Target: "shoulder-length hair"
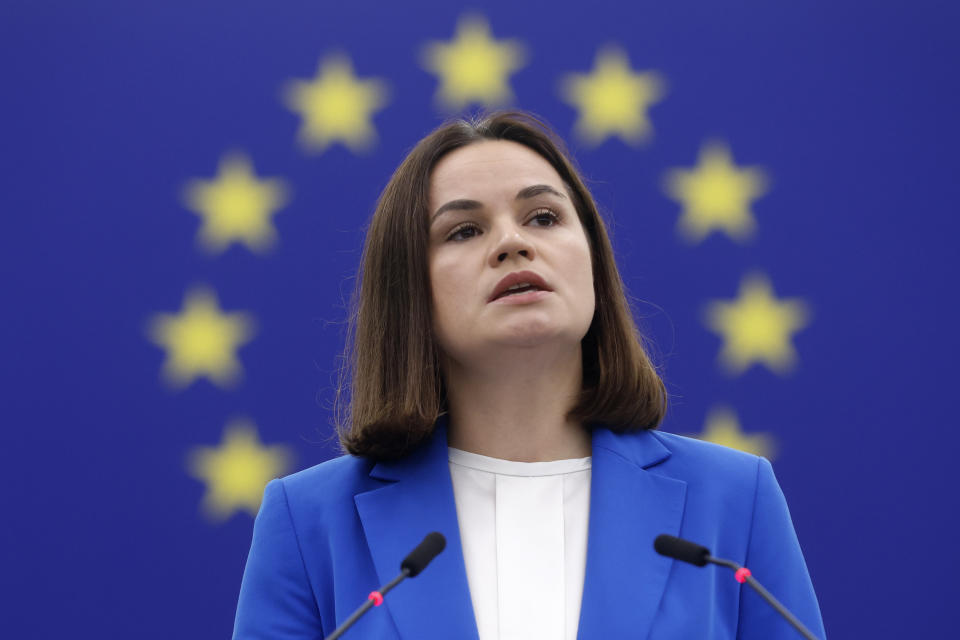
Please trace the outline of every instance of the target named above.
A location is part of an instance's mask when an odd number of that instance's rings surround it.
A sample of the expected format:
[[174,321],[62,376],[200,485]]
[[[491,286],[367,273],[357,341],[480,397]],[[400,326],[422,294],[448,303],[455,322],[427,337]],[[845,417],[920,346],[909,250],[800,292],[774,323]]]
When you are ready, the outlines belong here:
[[643,340],[633,320],[608,235],[592,197],[559,138],[542,121],[527,113],[511,111],[448,122],[422,139],[397,168],[380,197],[368,229],[355,289],[351,302],[347,342],[335,402],[335,420],[341,446],[349,453],[380,460],[403,457],[432,434],[436,420],[448,411],[438,347],[432,324],[432,298],[428,264],[428,197],[431,172],[441,158],[456,149],[484,140],[506,140],[524,145],[542,156],[557,172],[566,185],[590,245],[596,305],[593,320],[582,342],[583,388],[568,416],[586,424],[601,423],[617,432],[657,428],[666,410],[666,390],[642,344]]

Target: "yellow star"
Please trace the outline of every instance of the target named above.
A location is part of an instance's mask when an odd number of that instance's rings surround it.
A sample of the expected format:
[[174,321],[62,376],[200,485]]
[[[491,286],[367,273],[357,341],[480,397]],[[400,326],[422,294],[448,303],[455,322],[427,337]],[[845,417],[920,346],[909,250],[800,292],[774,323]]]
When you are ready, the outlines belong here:
[[720,355],[721,362],[733,374],[743,373],[752,363],[761,363],[777,373],[786,373],[796,362],[796,353],[790,341],[792,334],[809,324],[807,306],[799,299],[776,299],[768,279],[759,273],[743,278],[738,299],[730,302],[714,301],[708,305],[706,322],[709,328],[721,334],[724,342]]
[[425,47],[423,58],[425,68],[439,76],[441,83],[435,98],[446,108],[457,110],[472,102],[494,107],[512,101],[513,95],[507,81],[509,75],[524,65],[524,47],[516,40],[492,40],[488,22],[480,16],[467,16],[459,20],[455,38],[450,43],[432,42]]
[[739,170],[733,163],[731,153],[725,145],[716,142],[705,145],[700,152],[697,167],[692,170],[673,169],[666,174],[665,188],[669,195],[683,204],[684,209],[678,222],[678,230],[684,238],[691,242],[699,242],[714,230],[722,230],[735,240],[740,241],[746,240],[753,234],[756,224],[750,209],[751,202],[767,191],[767,180],[763,171],[758,168],[746,168]]
[[217,178],[211,181],[201,180],[191,180],[184,190],[184,197],[188,207],[202,217],[203,224],[198,235],[198,241],[209,253],[221,252],[232,242],[241,242],[254,252],[262,252],[272,247],[276,241],[276,232],[270,219],[287,201],[288,190],[283,181],[276,179],[257,180],[248,158],[240,154],[228,154],[221,159]]
[[703,440],[750,453],[770,459],[775,455],[776,448],[774,438],[767,434],[762,434],[747,435],[742,431],[736,414],[730,409],[726,407],[716,407],[708,413],[703,431],[698,437]]
[[191,475],[204,482],[207,488],[202,501],[202,510],[213,521],[223,521],[239,510],[244,510],[253,516],[257,515],[265,485],[272,479],[283,475],[289,470],[292,458],[289,448],[282,446],[263,446],[258,437],[255,425],[250,420],[238,419],[227,424],[220,447],[195,447],[188,455],[188,465]]
[[379,79],[362,80],[354,76],[352,62],[344,55],[331,55],[321,60],[317,74],[311,81],[294,81],[288,84],[284,92],[284,98],[289,108],[299,113],[303,119],[297,140],[310,151],[322,152],[335,142],[340,142],[355,152],[366,150],[375,143],[377,135],[371,121],[373,113],[383,108],[387,101],[387,85]]
[[564,78],[561,88],[564,100],[573,105],[579,112],[574,129],[576,134],[589,144],[595,146],[603,142],[610,136],[617,135],[628,144],[637,145],[647,140],[653,131],[646,113],[650,106],[661,99],[665,92],[665,81],[655,72],[633,73],[626,52],[616,47],[608,47],[598,53],[593,71],[588,74],[570,73]]
[[152,341],[167,350],[167,357],[164,363],[162,373],[165,379],[174,387],[184,387],[193,382],[197,377],[204,376],[219,386],[234,384],[243,370],[235,354],[239,346],[249,341],[254,331],[252,318],[246,313],[221,313],[214,293],[207,288],[195,288],[186,294],[183,309],[180,314],[156,314],[149,323],[147,331]]

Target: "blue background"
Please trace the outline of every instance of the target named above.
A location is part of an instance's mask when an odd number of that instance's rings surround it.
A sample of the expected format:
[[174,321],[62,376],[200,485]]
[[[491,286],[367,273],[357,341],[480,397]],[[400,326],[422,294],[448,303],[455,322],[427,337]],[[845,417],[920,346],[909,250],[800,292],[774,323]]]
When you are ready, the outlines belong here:
[[[958,7],[949,2],[719,2],[457,3],[185,2],[15,2],[0,7],[0,53],[3,73],[0,214],[0,391],[2,510],[0,521],[0,636],[15,638],[91,637],[228,637],[253,522],[245,512],[213,524],[199,510],[205,486],[185,470],[188,450],[219,443],[225,422],[239,414],[255,420],[264,443],[292,446],[299,469],[332,457],[330,407],[345,327],[345,306],[375,198],[407,150],[447,115],[434,105],[437,77],[420,67],[420,51],[427,41],[449,41],[465,8],[487,17],[495,38],[518,38],[527,45],[528,63],[510,78],[516,106],[540,113],[569,141],[609,221],[620,266],[672,395],[666,431],[697,433],[713,405],[732,406],[747,431],[773,433],[780,446],[773,465],[785,490],[831,637],[941,637],[948,635],[957,582],[958,555],[940,552],[959,534],[955,488],[958,232]],[[245,377],[227,391],[202,380],[175,392],[158,375],[165,354],[145,336],[144,325],[153,314],[176,312],[194,282],[214,287],[224,310],[247,310],[256,316],[258,334],[239,351]],[[275,252],[260,256],[237,244],[217,256],[197,250],[199,219],[184,206],[180,193],[187,180],[212,177],[221,154],[236,149],[251,155],[258,175],[283,177],[293,197],[274,219],[280,240]],[[390,102],[372,118],[380,140],[370,153],[356,154],[339,144],[320,154],[308,154],[294,141],[301,120],[280,99],[285,82],[313,77],[321,57],[335,49],[349,54],[358,77],[380,77],[390,84]],[[656,70],[668,80],[666,97],[649,110],[655,137],[639,148],[612,138],[596,148],[580,145],[571,134],[577,111],[561,99],[557,83],[565,73],[590,71],[598,48],[612,42],[624,47],[635,70]],[[786,376],[758,365],[731,377],[716,362],[721,339],[702,324],[707,301],[733,298],[745,272],[766,272],[780,297],[802,297],[811,308],[811,324],[794,336],[799,366]],[[753,241],[741,244],[718,232],[691,246],[675,233],[679,207],[660,187],[666,170],[692,167],[703,141],[729,142],[737,165],[761,166],[771,178],[771,190],[752,205],[759,228]]]

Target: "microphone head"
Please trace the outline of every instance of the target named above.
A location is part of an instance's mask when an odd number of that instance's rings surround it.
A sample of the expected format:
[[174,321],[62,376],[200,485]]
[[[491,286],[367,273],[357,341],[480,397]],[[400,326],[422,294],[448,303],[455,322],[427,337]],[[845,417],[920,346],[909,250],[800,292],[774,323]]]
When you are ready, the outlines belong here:
[[659,554],[699,566],[705,566],[708,562],[707,558],[710,556],[710,552],[707,548],[684,539],[666,534],[662,534],[657,536],[654,542],[654,548]]
[[407,571],[410,578],[418,575],[440,552],[444,550],[446,544],[445,537],[438,532],[433,532],[428,534],[418,546],[401,562],[401,571]]

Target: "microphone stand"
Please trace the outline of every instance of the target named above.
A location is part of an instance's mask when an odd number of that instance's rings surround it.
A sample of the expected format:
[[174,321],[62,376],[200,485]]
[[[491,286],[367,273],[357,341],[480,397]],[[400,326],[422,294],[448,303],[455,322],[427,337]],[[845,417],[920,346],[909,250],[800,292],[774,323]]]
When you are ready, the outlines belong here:
[[388,592],[405,579],[410,576],[411,570],[405,567],[398,576],[377,590],[370,593],[367,600],[357,609],[331,634],[325,640],[335,640],[341,637],[345,631],[349,629],[359,618],[371,608],[379,605],[383,602],[383,598]]
[[380,606],[384,600],[384,595],[408,577],[416,577],[445,547],[446,541],[443,535],[438,532],[430,532],[404,559],[401,564],[401,573],[395,578],[379,589],[370,593],[366,601],[325,640],[335,640],[339,638],[365,613],[373,606]]
[[729,568],[735,571],[735,577],[738,582],[748,584],[772,607],[779,613],[799,632],[808,640],[818,640],[807,627],[803,624],[753,577],[748,569],[732,561],[707,555],[705,558],[706,562]]

